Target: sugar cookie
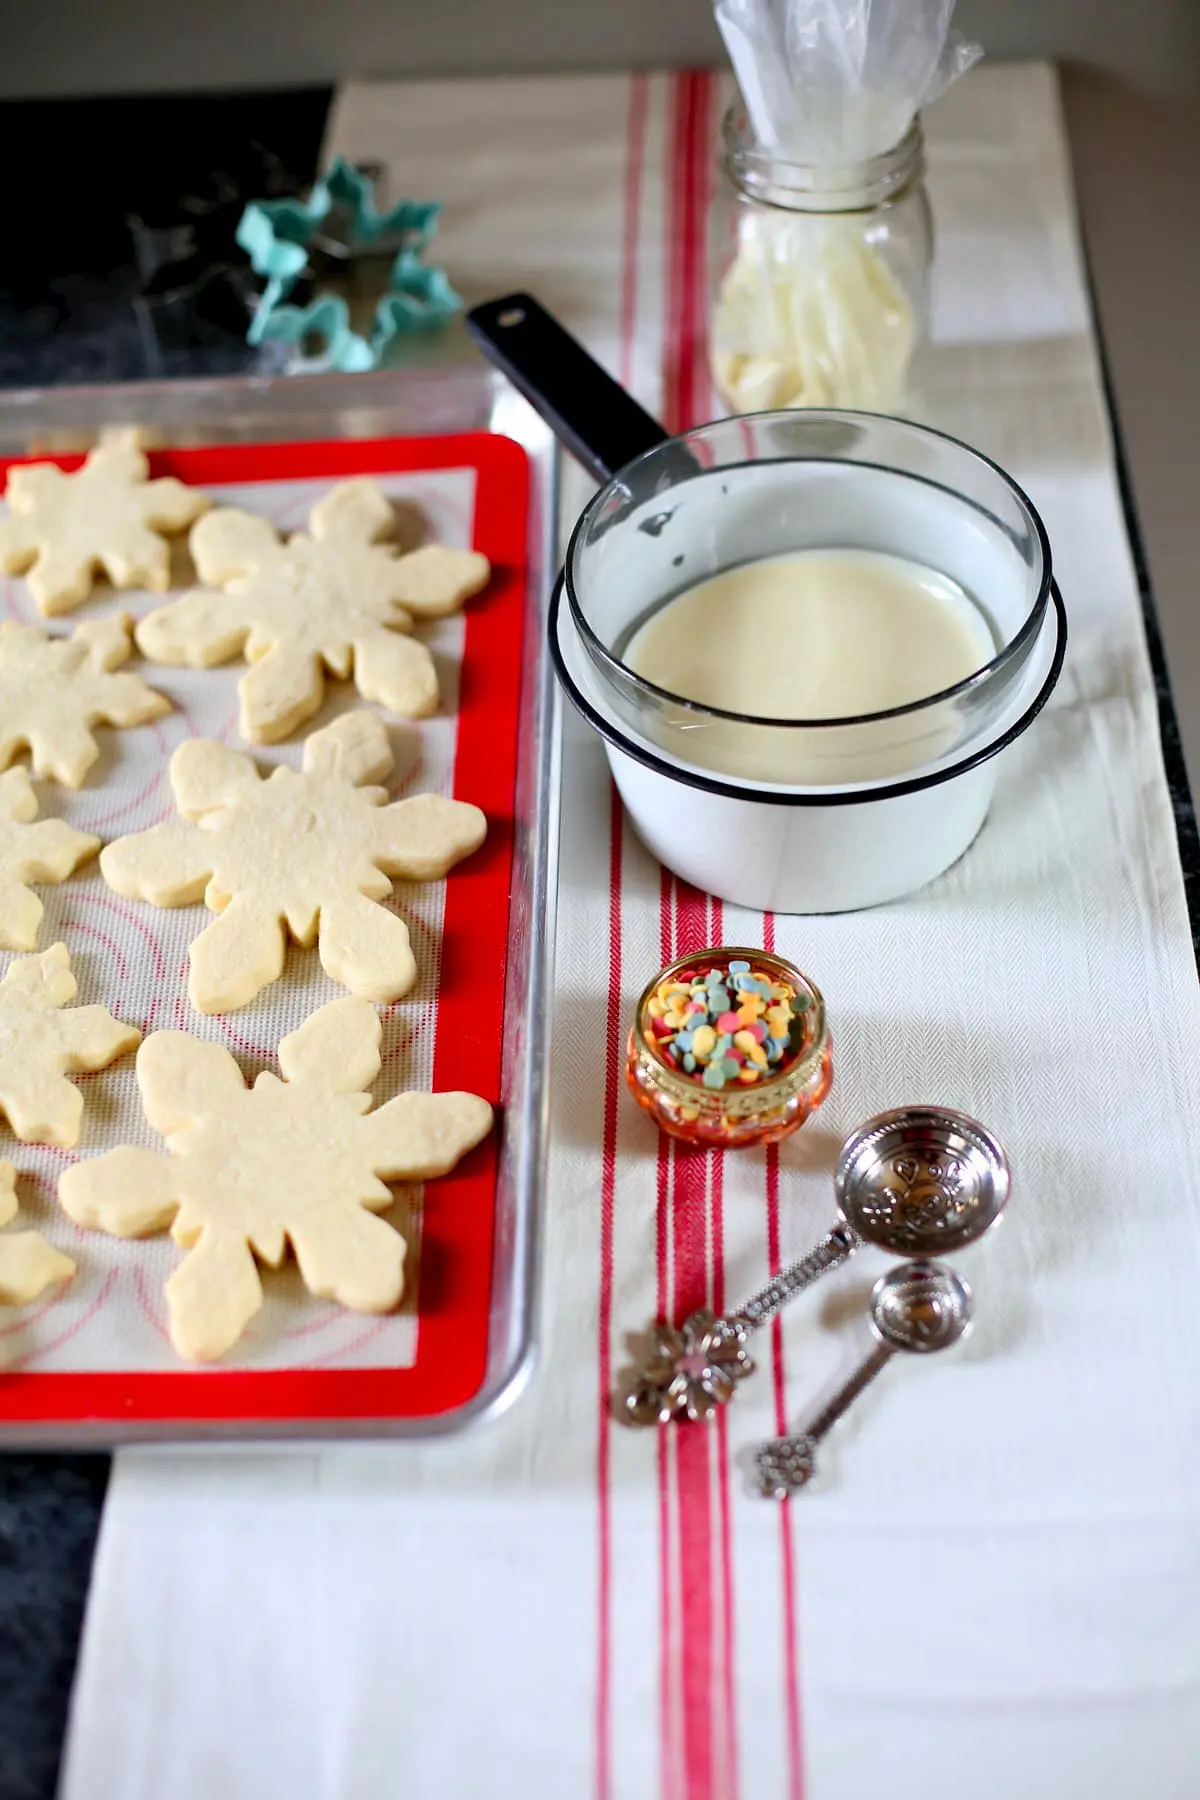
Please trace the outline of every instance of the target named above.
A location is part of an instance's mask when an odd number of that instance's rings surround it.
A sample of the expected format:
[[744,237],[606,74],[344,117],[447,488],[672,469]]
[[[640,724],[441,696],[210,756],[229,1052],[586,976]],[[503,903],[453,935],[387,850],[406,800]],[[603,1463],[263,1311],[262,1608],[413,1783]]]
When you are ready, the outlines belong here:
[[28,951],[34,950],[44,910],[42,903],[27,884],[32,881],[60,883],[100,847],[100,839],[72,828],[60,819],[37,820],[38,802],[26,769],[17,766],[0,775],[0,949]]
[[51,462],[12,467],[6,486],[9,516],[0,520],[0,568],[11,575],[27,572],[29,590],[44,617],[72,611],[90,595],[97,570],[102,570],[116,588],[143,588],[163,594],[170,587],[170,553],[166,535],[184,532],[208,506],[208,498],[170,477],[149,481],[149,462],[127,432],[101,443],[89,453],[82,468],[68,475]]
[[179,1032],[152,1033],[137,1055],[137,1077],[147,1120],[166,1139],[167,1156],[129,1145],[74,1164],[60,1177],[59,1200],[75,1223],[122,1237],[146,1236],[169,1227],[176,1242],[189,1253],[166,1284],[171,1340],[182,1357],[213,1360],[233,1346],[262,1305],[263,1291],[255,1259],[277,1269],[291,1244],[308,1291],[357,1312],[389,1312],[403,1296],[404,1239],[375,1215],[391,1203],[385,1180],[422,1181],[448,1172],[492,1127],[489,1103],[469,1093],[401,1094],[372,1113],[368,1089],[380,1070],[380,1022],[369,1002],[346,997],[317,1010],[279,1045],[280,1078],[264,1070],[250,1089],[226,1049]]
[[393,508],[376,482],[363,478],[338,485],[311,511],[311,533],[298,533],[283,543],[267,518],[234,509],[215,509],[194,527],[188,544],[204,586],[146,615],[137,626],[137,641],[145,657],[166,664],[208,668],[242,655],[252,667],[239,683],[242,737],[255,744],[284,739],[318,710],[324,697],[326,669],[342,679],[352,674],[360,694],[402,716],[423,717],[437,710],[437,675],[427,646],[410,636],[415,620],[440,617],[457,610],[489,580],[490,565],[483,555],[432,544],[400,556],[384,541],[394,529]]
[[38,628],[10,621],[0,624],[0,769],[6,768],[23,748],[29,749],[34,775],[50,777],[72,788],[78,787],[100,752],[90,727],[99,722],[127,728],[154,720],[171,709],[171,702],[132,673],[114,673],[132,654],[128,615],[112,615],[80,625],[70,637],[52,637]]
[[102,1069],[141,1042],[141,1031],[116,1019],[102,1004],[65,1009],[78,992],[66,945],[60,942],[41,954],[13,961],[0,983],[0,1107],[17,1139],[73,1147],[78,1141],[84,1106],[82,1095],[66,1075]]
[[281,765],[263,780],[251,758],[212,741],[188,740],[175,751],[169,768],[173,790],[186,823],[168,822],[108,844],[100,854],[101,872],[116,893],[168,908],[204,901],[218,916],[190,945],[189,991],[194,1007],[207,1014],[241,1008],[283,973],[286,930],[304,947],[316,940],[325,972],[361,997],[386,1003],[409,990],[416,974],[406,924],[377,903],[392,891],[390,876],[436,880],[483,842],[487,819],[475,806],[428,794],[386,805],[386,790],[365,784],[386,775],[393,763],[386,731],[376,714],[358,710],[309,736],[304,743],[302,772]]
[[[0,1235],[0,1305],[24,1306],[36,1300],[48,1286],[69,1280],[76,1272],[76,1264],[71,1258],[54,1249],[39,1232],[31,1230]],[[8,1224],[16,1217],[18,1206],[15,1188],[16,1170],[10,1162],[0,1160],[0,1227]]]

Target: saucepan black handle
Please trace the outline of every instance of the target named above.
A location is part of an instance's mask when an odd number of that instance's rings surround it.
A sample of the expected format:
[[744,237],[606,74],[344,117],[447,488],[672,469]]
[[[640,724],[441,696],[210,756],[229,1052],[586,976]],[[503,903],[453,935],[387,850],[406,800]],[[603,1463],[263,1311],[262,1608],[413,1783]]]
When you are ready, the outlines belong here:
[[[478,305],[466,314],[467,329],[483,353],[511,380],[563,443],[598,481],[603,482],[643,453],[670,441],[666,430],[592,358],[582,345],[529,294],[514,293]],[[679,456],[694,474],[699,466],[682,445]]]

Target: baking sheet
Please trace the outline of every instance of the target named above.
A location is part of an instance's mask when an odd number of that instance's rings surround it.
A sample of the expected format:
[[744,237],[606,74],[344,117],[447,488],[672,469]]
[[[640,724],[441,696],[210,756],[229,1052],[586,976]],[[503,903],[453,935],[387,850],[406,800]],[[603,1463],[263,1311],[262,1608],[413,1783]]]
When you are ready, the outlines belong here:
[[[427,1194],[399,1187],[388,1218],[410,1238],[410,1289],[397,1313],[371,1319],[306,1296],[293,1265],[265,1277],[266,1304],[243,1341],[215,1371],[182,1366],[166,1339],[162,1284],[180,1255],[168,1236],[127,1243],[75,1228],[58,1210],[53,1191],[66,1160],[123,1142],[162,1145],[142,1119],[131,1057],[86,1081],[85,1127],[77,1153],[4,1142],[20,1173],[21,1226],[35,1226],[77,1259],[80,1271],[68,1292],[0,1317],[0,1437],[50,1436],[59,1441],[207,1431],[446,1428],[496,1403],[531,1351],[532,1214],[538,1199],[544,1138],[540,1109],[545,1033],[521,1029],[548,962],[545,897],[550,872],[549,767],[554,737],[538,648],[549,459],[533,455],[534,493],[526,529],[525,452],[495,436],[189,452],[154,471],[183,473],[223,503],[247,505],[294,530],[335,478],[370,469],[389,494],[419,507],[429,538],[487,549],[499,573],[476,612],[423,629],[438,662],[445,709],[419,726],[389,721],[397,762],[391,792],[450,791],[485,805],[489,844],[443,884],[399,884],[396,900],[411,929],[419,976],[410,997],[384,1010],[384,1068],[374,1090],[377,1105],[404,1088],[471,1086],[504,1103],[501,1134]],[[290,947],[285,977],[239,1013],[208,1020],[186,1000],[186,947],[206,920],[202,907],[165,911],[113,896],[92,864],[79,878],[40,890],[47,909],[38,948],[63,938],[71,948],[82,1004],[99,998],[146,1030],[173,1026],[227,1044],[251,1080],[290,1028],[341,991],[321,970],[315,952]],[[217,737],[236,745],[236,666],[208,672],[142,666],[142,673],[174,700],[176,711],[150,728],[99,732],[103,756],[77,794],[39,782],[42,809],[107,839],[175,815],[166,772],[171,749],[188,734]],[[91,602],[53,629],[111,610],[147,611],[154,597],[123,593]],[[350,684],[334,683],[313,730],[359,700]],[[3,591],[8,616],[37,618],[21,580]],[[299,759],[301,738],[253,754],[260,765]],[[458,672],[465,668],[465,713],[458,712]]]

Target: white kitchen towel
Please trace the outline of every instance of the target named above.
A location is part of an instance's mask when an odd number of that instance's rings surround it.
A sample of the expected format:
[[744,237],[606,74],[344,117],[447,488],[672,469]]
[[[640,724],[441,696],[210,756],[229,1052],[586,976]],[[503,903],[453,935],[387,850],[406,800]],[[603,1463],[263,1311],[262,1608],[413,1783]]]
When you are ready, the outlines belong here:
[[[1200,1400],[1197,983],[1133,569],[1121,514],[1080,257],[1055,80],[1045,67],[981,68],[930,115],[931,180],[940,233],[935,350],[926,372],[924,412],[1008,465],[1044,512],[1072,622],[1071,656],[1054,703],[1016,752],[983,835],[958,867],[910,900],[858,916],[779,920],[716,906],[662,876],[624,826],[597,745],[568,720],[555,1026],[555,1091],[540,1371],[511,1414],[459,1442],[245,1454],[141,1452],[120,1455],[104,1521],[74,1709],[64,1800],[586,1800],[921,1800],[945,1786],[971,1800],[1193,1800],[1200,1777]],[[445,198],[444,260],[469,297],[530,285],[673,422],[709,407],[703,348],[718,83],[708,75],[354,87],[340,97],[330,147],[388,161],[394,189]],[[611,1422],[606,1399],[629,1332],[653,1313],[739,1297],[832,1222],[831,1165],[841,1133],[877,1108],[922,1098],[982,1115],[1011,1151],[1015,1194],[1002,1231],[960,1259],[978,1289],[978,1330],[957,1353],[890,1367],[829,1442],[818,1485],[784,1508],[747,1492],[743,1460],[756,1439],[803,1414],[863,1350],[863,1296],[881,1264],[865,1251],[763,1337],[763,1367],[716,1427],[634,1435]],[[838,1061],[834,1093],[814,1122],[774,1153],[709,1158],[670,1152],[621,1088],[618,1054],[637,990],[672,951],[721,940],[773,941],[817,978],[829,1001]]]

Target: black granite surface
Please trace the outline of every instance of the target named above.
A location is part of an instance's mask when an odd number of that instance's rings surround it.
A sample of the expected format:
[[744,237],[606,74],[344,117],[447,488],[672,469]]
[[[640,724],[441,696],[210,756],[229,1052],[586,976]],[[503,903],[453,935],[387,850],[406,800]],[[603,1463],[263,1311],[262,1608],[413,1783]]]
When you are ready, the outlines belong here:
[[[0,164],[9,174],[0,258],[0,388],[234,373],[255,366],[244,340],[248,281],[232,235],[246,199],[305,190],[314,177],[331,91],[324,89],[296,93],[25,103],[0,106]],[[110,1463],[105,1456],[0,1455],[0,1800],[53,1800],[87,1589]]]
[[109,1468],[107,1456],[8,1456],[0,1458],[0,1795],[5,1800],[50,1800],[54,1793],[89,1578]]
[[305,191],[313,178],[332,91],[317,89],[289,93],[216,96],[197,95],[6,104],[0,107],[0,166],[9,171],[0,250],[0,387],[39,386],[234,373],[254,367],[257,355],[244,344],[251,273],[232,236],[246,200]]

